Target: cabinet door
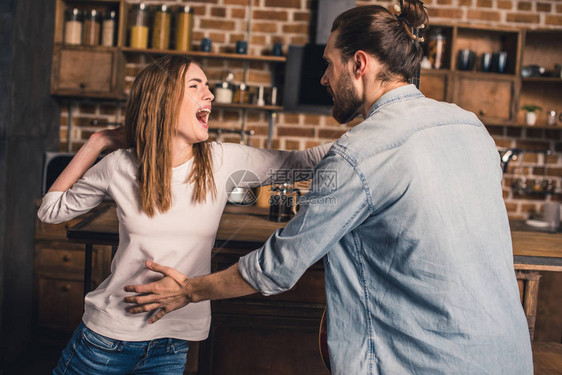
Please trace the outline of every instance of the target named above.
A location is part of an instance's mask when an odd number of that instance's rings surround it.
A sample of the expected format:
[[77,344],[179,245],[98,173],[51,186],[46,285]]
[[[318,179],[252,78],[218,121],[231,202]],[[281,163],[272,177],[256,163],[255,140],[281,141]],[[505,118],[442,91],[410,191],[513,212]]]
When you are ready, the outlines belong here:
[[205,347],[202,351],[201,374],[213,375],[226,374],[260,374],[291,375],[295,374],[324,375],[330,374],[322,362],[318,347],[318,332],[320,319],[311,319],[257,316],[223,315],[214,314],[209,339],[203,343]]
[[513,124],[515,121],[515,101],[516,79],[512,77],[502,77],[496,74],[488,74],[484,73],[480,74],[458,74],[456,78],[453,101],[461,107],[476,114],[484,123],[490,125]]
[[111,93],[115,87],[114,76],[114,64],[115,56],[113,51],[72,49],[66,49],[62,48],[56,56],[54,65],[55,69],[54,94],[67,93],[83,94],[96,93]]
[[37,280],[39,297],[38,304],[38,322],[39,326],[70,331],[74,329],[80,322],[83,312],[83,282],[80,278],[79,280],[52,278],[46,275],[39,275]]
[[440,101],[448,101],[449,97],[450,83],[450,74],[437,71],[423,70],[421,74],[420,83],[420,90],[426,97],[434,99]]
[[[62,238],[60,241],[36,241],[34,259],[34,303],[36,310],[38,326],[57,330],[70,331],[74,329],[80,321],[83,312],[84,296],[84,245],[65,242]],[[92,272],[92,290],[110,273],[111,247],[98,245],[93,247]],[[56,224],[61,227],[65,224]]]

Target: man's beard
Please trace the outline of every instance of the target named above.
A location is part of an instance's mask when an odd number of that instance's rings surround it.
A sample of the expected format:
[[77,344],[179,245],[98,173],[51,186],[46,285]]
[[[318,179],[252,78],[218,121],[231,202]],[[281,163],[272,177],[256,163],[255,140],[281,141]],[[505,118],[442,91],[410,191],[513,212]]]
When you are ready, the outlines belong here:
[[334,105],[332,109],[332,114],[336,121],[341,124],[347,123],[354,119],[359,114],[358,110],[362,104],[362,102],[356,92],[352,84],[350,72],[346,72],[340,79],[335,91],[332,91],[332,95],[334,100]]

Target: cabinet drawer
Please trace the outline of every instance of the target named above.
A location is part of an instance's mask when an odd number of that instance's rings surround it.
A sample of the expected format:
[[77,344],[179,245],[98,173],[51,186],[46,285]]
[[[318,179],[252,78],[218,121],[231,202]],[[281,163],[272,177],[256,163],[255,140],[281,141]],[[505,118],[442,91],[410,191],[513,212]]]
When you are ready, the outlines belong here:
[[[50,275],[51,277],[78,278],[82,279],[84,274],[85,254],[84,245],[66,242],[54,241],[36,241],[34,265],[36,274],[46,275]],[[96,245],[92,251],[92,282],[96,285],[108,276],[110,272],[111,258],[111,247]]]
[[38,277],[38,292],[39,296],[38,303],[38,324],[43,327],[58,329],[73,330],[79,323],[83,313],[83,282],[79,280],[67,280],[44,277]]
[[515,90],[516,81],[512,78],[503,78],[499,75],[495,75],[491,74],[488,76],[485,73],[473,76],[465,75],[460,75],[456,77],[457,81],[455,85],[454,103],[465,109],[474,113],[486,124],[508,124],[514,122]]
[[[76,251],[76,249],[68,248],[63,248],[45,245],[39,245],[40,249],[37,253],[39,267],[56,267],[63,271],[76,271],[82,273],[84,270],[84,266],[85,260],[84,251]],[[75,247],[80,245],[69,245]]]
[[114,64],[115,56],[112,51],[104,51],[98,50],[94,51],[88,50],[60,49],[58,56],[58,61],[55,59],[55,66],[59,66],[56,71],[55,92],[66,91],[89,93],[111,93],[114,87]]

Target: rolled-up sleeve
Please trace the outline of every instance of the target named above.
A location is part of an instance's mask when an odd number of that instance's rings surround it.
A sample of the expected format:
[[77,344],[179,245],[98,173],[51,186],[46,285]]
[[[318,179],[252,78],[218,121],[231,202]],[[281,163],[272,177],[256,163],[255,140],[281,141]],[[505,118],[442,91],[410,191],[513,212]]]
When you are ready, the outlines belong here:
[[310,192],[304,196],[298,214],[282,229],[277,230],[262,247],[241,258],[239,262],[239,269],[242,276],[250,285],[265,295],[277,294],[290,289],[310,266],[319,260],[347,233],[351,231],[367,218],[371,210],[367,190],[355,166],[350,164],[340,156],[332,153],[324,158],[316,168]]

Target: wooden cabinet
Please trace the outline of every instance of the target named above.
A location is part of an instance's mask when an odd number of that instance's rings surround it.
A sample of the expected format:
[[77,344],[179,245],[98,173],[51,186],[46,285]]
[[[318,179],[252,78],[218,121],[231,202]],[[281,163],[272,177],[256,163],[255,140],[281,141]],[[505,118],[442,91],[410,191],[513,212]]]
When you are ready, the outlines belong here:
[[504,78],[501,74],[479,73],[458,73],[455,78],[455,84],[453,98],[453,102],[465,109],[475,113],[486,124],[512,124],[515,119],[515,113],[517,83],[515,79],[511,78]]
[[[438,29],[445,39],[445,55],[443,61],[443,69],[422,69],[420,89],[426,96],[455,103],[461,107],[473,112],[487,125],[502,125],[525,126],[524,113],[519,107],[526,104],[537,104],[545,110],[539,112],[536,127],[546,127],[546,111],[556,111],[559,117],[562,110],[562,79],[560,71],[556,69],[556,64],[562,64],[562,30],[525,30],[497,27],[458,25],[431,25],[427,39]],[[473,64],[469,70],[459,70],[459,50],[470,49],[473,53]],[[529,65],[536,65],[546,68],[545,76],[526,78],[522,76],[522,68]],[[501,50],[507,57],[505,71],[499,74],[494,67],[498,60],[497,55]],[[483,54],[491,54],[491,72],[483,71]],[[557,120],[557,126],[562,125],[562,118]]]
[[118,57],[115,50],[98,50],[56,47],[54,57],[52,81],[52,91],[58,95],[63,95],[100,96],[104,97],[116,95],[118,85],[117,82],[116,61]]
[[[90,213],[65,223],[57,224],[46,224],[37,219],[35,234],[34,265],[34,300],[35,322],[40,329],[63,332],[72,332],[79,323],[83,314],[84,294],[84,245],[69,243],[66,237],[66,230],[91,214]],[[92,290],[110,273],[111,247],[95,245],[93,249],[92,274]]]
[[[445,38],[445,55],[443,59],[443,69],[422,69],[420,90],[427,96],[439,100],[452,102],[467,110],[474,112],[487,125],[513,125],[517,123],[517,117],[521,80],[519,76],[522,40],[522,31],[518,29],[460,25],[432,25],[428,33],[427,39],[431,41],[432,35],[437,28]],[[463,50],[471,50],[470,67],[462,66],[460,59]],[[500,74],[497,70],[499,52],[503,52],[507,61],[504,70]],[[489,54],[491,65],[490,71],[484,71],[482,62],[484,54]]]
[[[91,1],[69,0],[57,0],[55,20],[55,28],[52,72],[51,79],[51,92],[55,95],[62,96],[104,98],[119,98],[122,87],[119,76],[122,63],[116,46],[107,47],[95,46],[69,45],[64,43],[66,30],[65,11],[76,8],[83,12],[90,10],[96,10],[101,29],[103,14],[113,10],[116,14],[117,25],[123,13],[123,3],[118,0],[103,0]],[[114,34],[118,34],[118,25],[115,26]],[[84,31],[84,22],[82,28]]]
[[[265,297],[259,294],[228,300],[212,302],[213,319],[209,339],[202,344],[198,375],[243,374],[273,374],[286,375],[299,374],[324,375],[329,373],[323,364],[319,353],[318,336],[320,323],[325,304],[324,276],[323,265],[319,262],[310,268],[290,291],[274,296]],[[247,253],[250,249],[222,249],[215,249],[212,264],[213,272],[226,268],[236,262],[241,255]]]
[[[188,56],[203,65],[215,65],[212,61],[223,61],[242,62],[244,71],[241,76],[245,82],[252,64],[261,63],[272,64],[272,69],[286,61],[286,57],[276,56],[259,56],[231,53],[215,53],[195,51],[158,50],[150,48],[146,49],[130,48],[127,40],[128,16],[130,4],[123,0],[57,0],[56,12],[52,77],[51,88],[51,93],[58,96],[69,97],[100,98],[126,100],[128,89],[126,83],[131,84],[131,70],[125,69],[128,62],[150,61],[162,55],[178,54]],[[65,20],[65,11],[76,7],[82,11],[94,9],[100,14],[110,11],[115,11],[117,15],[116,36],[116,45],[112,47],[70,45],[64,44]],[[269,111],[283,110],[280,105],[258,105],[246,103],[242,105],[233,104],[225,105],[226,108],[253,109]],[[271,75],[273,85],[279,85],[279,72],[273,71]],[[225,77],[208,77],[211,83],[217,82]],[[216,102],[217,108],[222,106]]]

